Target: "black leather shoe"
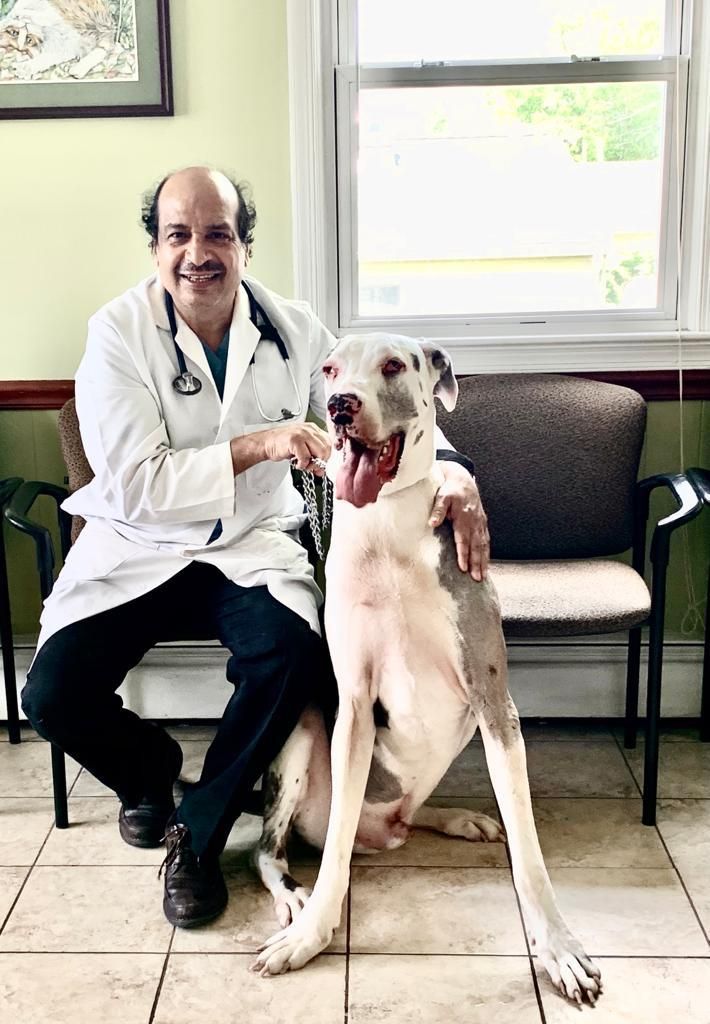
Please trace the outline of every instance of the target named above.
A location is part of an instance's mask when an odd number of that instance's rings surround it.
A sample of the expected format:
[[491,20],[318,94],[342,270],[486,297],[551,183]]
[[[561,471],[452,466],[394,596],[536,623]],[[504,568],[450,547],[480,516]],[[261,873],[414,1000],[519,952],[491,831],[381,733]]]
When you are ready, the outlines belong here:
[[178,778],[182,767],[182,751],[177,741],[171,741],[169,775],[162,786],[157,787],[155,793],[145,796],[138,805],[129,807],[122,803],[118,819],[120,835],[124,841],[130,845],[141,848],[153,848],[161,845],[170,819],[175,811],[172,789],[174,781]]
[[226,907],[228,900],[227,890],[217,859],[199,859],[192,849],[190,830],[186,825],[178,823],[169,828],[165,836],[166,856],[160,869],[159,876],[165,871],[163,910],[170,924],[183,928],[196,927],[207,923],[217,917]]

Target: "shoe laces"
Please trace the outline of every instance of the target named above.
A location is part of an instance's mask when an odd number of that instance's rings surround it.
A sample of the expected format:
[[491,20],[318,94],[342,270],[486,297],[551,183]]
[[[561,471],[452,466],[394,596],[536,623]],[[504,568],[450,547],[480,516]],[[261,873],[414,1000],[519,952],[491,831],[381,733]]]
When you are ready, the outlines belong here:
[[161,842],[167,842],[167,853],[159,869],[158,878],[162,877],[164,871],[168,871],[173,865],[186,854],[192,853],[190,845],[190,830],[186,825],[179,823],[170,828],[163,837]]

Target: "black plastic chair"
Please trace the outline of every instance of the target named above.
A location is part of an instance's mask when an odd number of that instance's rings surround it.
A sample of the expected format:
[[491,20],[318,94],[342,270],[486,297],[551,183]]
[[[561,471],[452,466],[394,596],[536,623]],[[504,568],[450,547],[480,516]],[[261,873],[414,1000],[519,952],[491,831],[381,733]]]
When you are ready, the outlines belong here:
[[[0,521],[0,645],[2,649],[2,655],[6,700],[8,734],[10,743],[17,744],[21,741],[17,693],[13,638],[3,523]],[[0,480],[0,510],[4,510],[5,506],[22,482],[22,478],[17,477]]]
[[[701,697],[700,728],[700,740],[704,742],[710,742],[710,569],[709,567],[707,592],[705,626],[704,651]],[[687,475],[698,496],[704,505],[710,505],[710,470],[696,467],[688,470]]]
[[[65,558],[71,543],[71,517],[60,508],[61,503],[69,494],[65,488],[48,483],[35,481],[22,483],[15,490],[5,509],[5,518],[16,528],[31,537],[35,543],[41,595],[44,602],[53,589],[55,561],[54,547],[49,529],[29,517],[29,511],[40,496],[45,495],[51,497],[56,504],[62,554]],[[65,761],[63,751],[52,744],[51,751],[52,775],[56,828],[68,828],[68,812]]]

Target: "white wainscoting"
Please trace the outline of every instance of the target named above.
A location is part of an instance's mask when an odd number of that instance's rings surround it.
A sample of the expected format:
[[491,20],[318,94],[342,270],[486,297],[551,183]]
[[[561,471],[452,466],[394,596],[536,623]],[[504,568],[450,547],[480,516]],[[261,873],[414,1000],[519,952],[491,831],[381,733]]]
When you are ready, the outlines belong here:
[[[582,639],[543,643],[514,641],[509,644],[510,689],[522,717],[622,717],[624,712],[626,648],[618,639]],[[128,707],[145,717],[160,719],[214,719],[220,716],[232,689],[223,676],[228,652],[214,644],[172,644],[159,647],[148,653],[140,666],[132,671],[120,691]],[[701,642],[671,638],[665,646],[662,713],[668,717],[695,717],[699,716],[703,650]],[[20,644],[16,650],[18,690],[22,687],[32,657],[32,646]],[[645,680],[646,664],[644,648],[641,675],[641,711],[645,705]],[[6,720],[5,695],[3,686],[0,690],[0,720]]]

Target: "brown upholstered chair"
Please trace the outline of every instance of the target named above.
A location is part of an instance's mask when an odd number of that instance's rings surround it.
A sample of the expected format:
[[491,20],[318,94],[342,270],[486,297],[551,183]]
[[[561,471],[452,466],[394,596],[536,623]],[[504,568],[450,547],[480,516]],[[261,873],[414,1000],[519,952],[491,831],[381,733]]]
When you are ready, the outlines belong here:
[[[438,413],[438,422],[452,445],[474,459],[478,484],[489,521],[493,563],[490,571],[499,593],[507,637],[559,637],[629,631],[625,745],[635,746],[637,728],[641,627],[650,625],[643,820],[648,825],[655,823],[665,583],[670,533],[703,507],[682,475],[661,475],[636,483],[646,421],[646,403],[635,391],[614,385],[559,375],[510,374],[473,376],[460,381],[459,401],[453,413]],[[653,601],[644,580],[645,536],[650,491],[660,485],[672,489],[680,510],[657,524],[652,545]],[[633,548],[631,567],[612,557]]]
[[[86,456],[81,438],[76,410],[75,399],[71,398],[61,409],[58,416],[58,426],[60,446],[67,471],[67,482],[69,493],[73,493],[90,482],[94,475]],[[85,522],[81,517],[73,516],[71,530],[71,544],[75,542]]]

